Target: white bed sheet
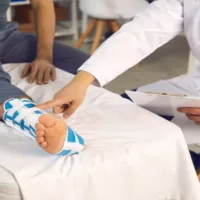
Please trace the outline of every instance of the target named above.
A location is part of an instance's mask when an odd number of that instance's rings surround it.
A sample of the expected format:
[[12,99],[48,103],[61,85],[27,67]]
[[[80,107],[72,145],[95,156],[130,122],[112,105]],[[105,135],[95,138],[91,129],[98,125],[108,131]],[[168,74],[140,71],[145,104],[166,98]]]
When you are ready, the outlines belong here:
[[5,169],[1,167],[0,168],[0,199],[3,200],[21,200],[22,198],[19,187],[15,179],[11,173]]
[[[10,172],[19,184],[24,200],[108,200],[112,199],[119,200],[133,200],[131,199],[144,200],[150,199],[157,200],[200,200],[200,186],[191,162],[187,147],[182,134],[179,128],[171,123],[153,114],[138,107],[129,101],[122,98],[103,89],[91,87],[83,104],[67,123],[85,138],[86,144],[85,150],[78,156],[67,157],[49,156],[37,147],[35,143],[27,138],[18,135],[4,124],[0,123],[0,165]],[[48,85],[42,86],[31,85],[27,84],[25,80],[20,80],[19,75],[24,65],[9,65],[5,66],[6,71],[9,71],[13,79],[13,83],[25,91],[37,102],[42,102],[51,98],[56,91],[67,83],[72,77],[70,74],[58,71],[58,80]],[[10,188],[14,181],[7,177],[3,182],[9,182]]]

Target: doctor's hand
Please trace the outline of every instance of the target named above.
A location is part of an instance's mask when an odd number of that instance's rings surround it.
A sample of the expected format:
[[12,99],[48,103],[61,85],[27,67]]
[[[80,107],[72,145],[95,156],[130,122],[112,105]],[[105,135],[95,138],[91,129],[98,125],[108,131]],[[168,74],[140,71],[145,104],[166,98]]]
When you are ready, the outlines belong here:
[[185,113],[186,115],[190,120],[194,121],[195,124],[200,125],[200,108],[186,107],[181,107],[183,108],[178,108],[178,111],[182,113]]
[[33,83],[35,80],[38,85],[42,84],[48,84],[51,79],[52,81],[56,79],[56,70],[52,63],[47,60],[41,59],[36,59],[36,60],[29,64],[25,66],[25,67],[22,72],[21,77],[23,78],[28,77],[28,81],[29,83]]
[[53,100],[44,103],[37,106],[38,108],[42,109],[46,109],[53,108],[53,113],[58,114],[63,113],[63,117],[66,118],[70,117],[76,110],[81,104],[83,102],[88,86],[93,82],[95,78],[90,74],[86,72],[79,72],[77,76],[66,86],[57,93],[55,95],[53,99]]

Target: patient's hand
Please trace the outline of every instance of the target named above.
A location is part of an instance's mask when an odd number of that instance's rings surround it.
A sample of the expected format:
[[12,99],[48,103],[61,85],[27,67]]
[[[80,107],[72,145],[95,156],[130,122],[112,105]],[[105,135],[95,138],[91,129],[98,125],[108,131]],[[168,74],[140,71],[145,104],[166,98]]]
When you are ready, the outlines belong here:
[[26,68],[23,69],[21,77],[23,78],[28,77],[28,81],[29,83],[33,83],[36,79],[36,83],[39,84],[48,84],[50,80],[55,80],[56,78],[56,70],[54,66],[49,61],[40,59],[36,59],[36,60],[29,64],[24,67]]
[[186,108],[178,108],[178,111],[182,113],[185,113],[187,117],[191,120],[195,122],[195,124],[200,125],[200,108],[184,107]]

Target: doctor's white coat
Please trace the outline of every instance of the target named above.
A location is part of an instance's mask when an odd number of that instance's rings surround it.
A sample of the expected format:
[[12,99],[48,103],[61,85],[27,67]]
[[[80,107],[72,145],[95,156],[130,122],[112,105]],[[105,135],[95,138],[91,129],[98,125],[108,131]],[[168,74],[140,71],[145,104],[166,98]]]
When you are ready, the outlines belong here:
[[182,31],[186,32],[185,33],[192,52],[196,59],[196,64],[193,81],[200,87],[200,10],[200,0],[157,0],[140,13],[136,15],[132,21],[126,24],[115,34],[109,39],[92,55],[90,59],[83,64],[80,69],[88,72],[95,76],[101,86],[106,84],[130,68],[138,63],[158,48],[172,39]]

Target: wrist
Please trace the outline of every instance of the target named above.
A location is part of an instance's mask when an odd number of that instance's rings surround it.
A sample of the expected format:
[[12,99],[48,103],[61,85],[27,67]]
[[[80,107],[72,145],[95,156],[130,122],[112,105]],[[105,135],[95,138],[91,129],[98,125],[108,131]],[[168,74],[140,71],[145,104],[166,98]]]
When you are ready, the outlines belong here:
[[48,46],[47,44],[46,46],[40,47],[38,47],[36,58],[37,59],[41,60],[45,60],[51,63],[53,62],[53,53],[52,46],[50,45]]
[[39,55],[39,53],[36,57],[36,60],[42,60],[52,63],[53,61],[53,60],[52,56],[48,55]]
[[89,73],[84,71],[80,71],[75,77],[72,81],[73,83],[74,85],[74,83],[78,85],[83,87],[88,88],[89,86],[90,85],[94,82],[95,78],[92,74]]

